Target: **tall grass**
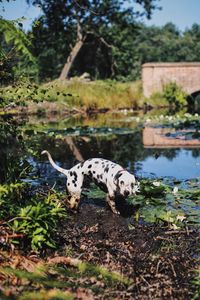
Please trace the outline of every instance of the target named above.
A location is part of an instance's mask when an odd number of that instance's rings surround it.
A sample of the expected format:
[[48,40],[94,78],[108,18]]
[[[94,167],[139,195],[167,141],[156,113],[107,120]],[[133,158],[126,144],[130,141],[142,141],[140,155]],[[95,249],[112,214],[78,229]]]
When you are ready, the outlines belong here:
[[14,86],[10,86],[0,89],[0,95],[3,101],[1,106],[8,105],[13,102],[18,105],[28,105],[32,102],[40,102],[44,101],[57,103],[58,105],[63,105],[69,108],[96,109],[100,109],[104,108],[108,109],[131,108],[136,108],[143,105],[142,94],[142,89],[141,82],[125,83],[117,82],[109,80],[107,81],[84,82],[74,78],[73,80],[64,82],[56,81],[38,86],[36,85],[26,84]]
[[96,109],[97,108],[107,108],[111,109],[116,108],[134,108],[138,107],[141,101],[142,95],[142,90],[140,82],[128,83],[123,83],[111,81],[97,81],[88,83],[77,81],[79,80],[74,80],[66,86],[63,84],[56,83],[57,89],[62,91],[66,89],[73,95],[80,100],[74,104],[78,103],[83,107]]

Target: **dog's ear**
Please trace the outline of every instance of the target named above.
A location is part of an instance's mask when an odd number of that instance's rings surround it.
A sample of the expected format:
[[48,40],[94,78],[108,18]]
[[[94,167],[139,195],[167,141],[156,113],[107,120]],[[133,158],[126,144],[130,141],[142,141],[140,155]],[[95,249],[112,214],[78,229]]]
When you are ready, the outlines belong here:
[[119,178],[121,177],[122,173],[122,171],[118,171],[114,177],[114,184],[119,185]]

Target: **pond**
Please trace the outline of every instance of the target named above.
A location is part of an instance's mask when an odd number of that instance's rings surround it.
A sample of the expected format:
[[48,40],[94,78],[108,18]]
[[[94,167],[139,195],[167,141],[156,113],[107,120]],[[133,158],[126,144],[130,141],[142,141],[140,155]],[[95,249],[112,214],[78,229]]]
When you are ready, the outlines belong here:
[[[193,188],[198,189],[200,181],[200,147],[199,124],[198,115],[183,128],[183,122],[178,125],[176,116],[169,124],[172,116],[163,117],[163,113],[156,112],[157,117],[152,117],[153,123],[150,122],[150,113],[146,116],[135,112],[130,113],[125,110],[119,113],[110,113],[88,116],[62,116],[62,114],[52,114],[38,117],[36,116],[26,116],[26,118],[13,118],[9,116],[3,116],[1,122],[1,130],[5,135],[5,142],[2,138],[0,153],[1,159],[1,173],[0,178],[2,182],[8,180],[20,178],[36,187],[45,184],[61,190],[64,190],[65,178],[54,170],[50,165],[46,157],[41,156],[41,152],[45,149],[49,151],[57,164],[67,169],[72,167],[75,163],[94,157],[102,157],[118,163],[132,173],[134,173],[138,179],[147,178],[161,181],[168,184],[173,187],[176,186],[183,188]],[[195,210],[199,208],[199,196],[191,205]],[[165,125],[163,122],[164,118],[168,121]],[[185,115],[180,119],[185,121]],[[194,217],[200,219],[199,214]]]

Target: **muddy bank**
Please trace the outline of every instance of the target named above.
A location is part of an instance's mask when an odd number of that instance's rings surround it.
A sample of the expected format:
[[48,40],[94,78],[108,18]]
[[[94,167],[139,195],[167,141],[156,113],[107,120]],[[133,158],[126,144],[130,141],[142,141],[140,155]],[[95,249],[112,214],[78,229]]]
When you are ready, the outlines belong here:
[[108,208],[104,208],[101,204],[97,206],[93,203],[82,203],[79,211],[77,215],[73,216],[71,222],[63,222],[59,232],[59,237],[61,246],[58,251],[58,255],[65,255],[70,251],[73,257],[77,257],[86,262],[102,265],[110,270],[120,272],[131,280],[132,284],[128,286],[121,284],[114,288],[104,287],[103,292],[99,293],[93,293],[94,299],[190,299],[195,292],[195,287],[191,284],[196,275],[194,270],[198,268],[196,258],[198,254],[197,252],[200,239],[199,231],[191,229],[184,229],[180,231],[170,231],[167,224],[153,225],[135,224],[129,220],[111,213]]

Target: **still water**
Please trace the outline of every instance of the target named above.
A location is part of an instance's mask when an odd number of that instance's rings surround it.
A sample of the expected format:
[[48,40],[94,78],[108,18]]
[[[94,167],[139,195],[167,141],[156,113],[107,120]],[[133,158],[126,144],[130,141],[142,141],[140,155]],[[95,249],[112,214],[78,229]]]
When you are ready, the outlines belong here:
[[198,153],[200,151],[194,151],[194,149],[184,149],[181,148],[177,149],[173,158],[169,158],[166,156],[164,150],[158,158],[156,158],[151,155],[147,157],[143,160],[136,163],[136,165],[139,165],[141,169],[137,173],[139,176],[148,177],[152,176],[157,177],[173,177],[177,179],[184,180],[192,179],[200,176],[200,157]]
[[[117,162],[139,177],[155,177],[153,178],[168,177],[175,178],[178,180],[186,180],[200,177],[200,139],[197,134],[195,140],[195,145],[189,147],[178,141],[174,137],[174,144],[171,138],[169,146],[164,135],[157,136],[156,144],[148,146],[150,136],[144,137],[145,124],[141,115],[122,113],[113,114],[103,114],[90,117],[84,116],[67,117],[59,115],[53,115],[42,118],[32,117],[30,116],[22,120],[11,120],[11,125],[5,117],[1,121],[1,134],[5,133],[5,138],[2,134],[0,151],[1,163],[1,182],[6,179],[8,169],[14,173],[8,176],[22,176],[24,180],[37,184],[45,180],[53,184],[53,182],[59,185],[59,180],[60,176],[50,166],[46,158],[41,156],[41,151],[45,149],[49,151],[57,163],[65,168],[70,168],[78,161],[85,160],[92,157],[102,157]],[[170,134],[167,132],[166,136]]]

